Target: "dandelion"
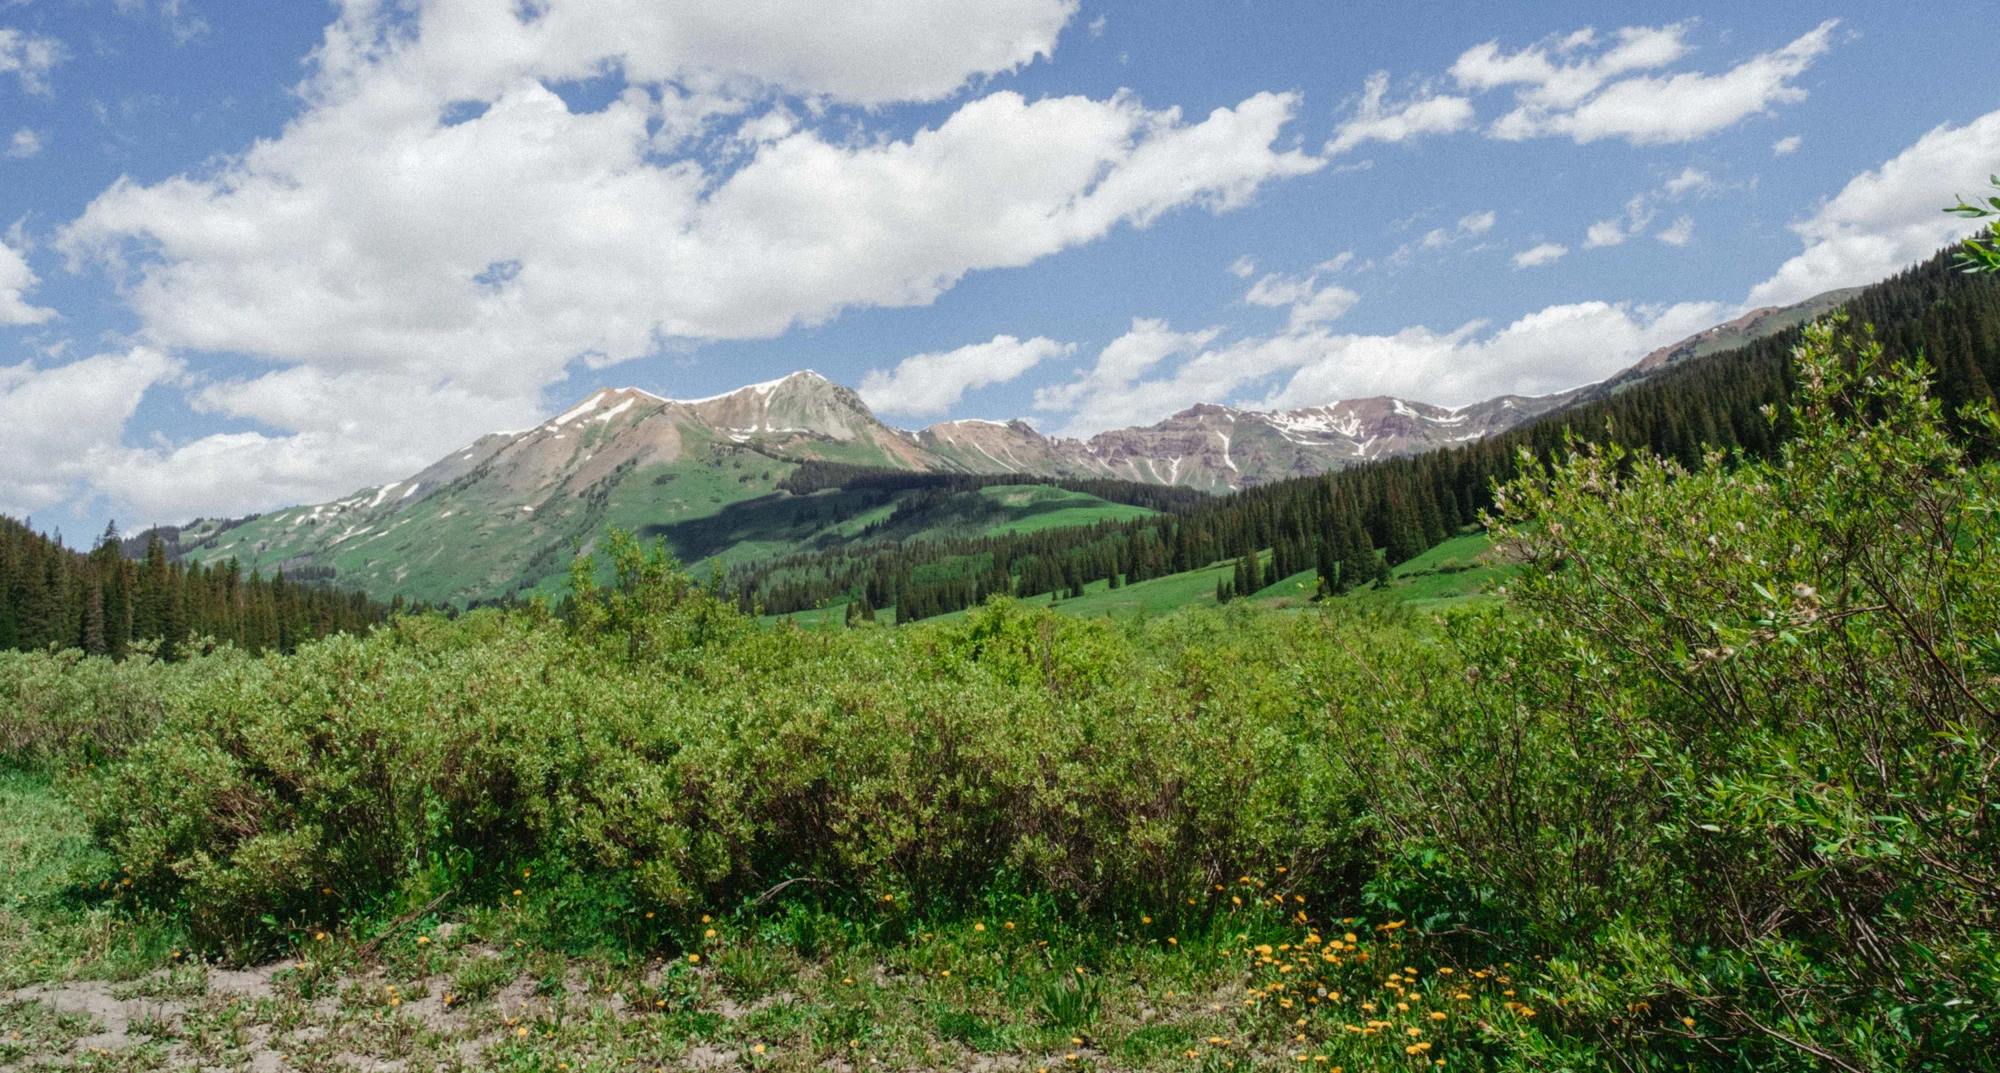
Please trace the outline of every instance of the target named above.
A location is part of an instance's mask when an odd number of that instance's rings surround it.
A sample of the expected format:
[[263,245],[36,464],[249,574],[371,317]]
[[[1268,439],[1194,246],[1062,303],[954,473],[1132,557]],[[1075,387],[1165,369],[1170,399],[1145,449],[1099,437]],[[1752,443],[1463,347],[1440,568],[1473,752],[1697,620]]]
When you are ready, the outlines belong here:
[[705,930],[705,938],[716,938],[717,932],[713,928]]
[[1142,916],[1142,924],[1150,925],[1152,922],[1152,918],[1149,916]]
[[429,944],[430,940],[429,936],[421,936],[417,938],[418,945],[425,945]]
[[1442,1021],[1447,1019],[1447,1015],[1442,1012],[1433,1012],[1429,1015],[1431,1020],[1436,1021]]
[[519,889],[512,890],[512,895],[516,897],[522,897],[523,891]]
[[687,957],[688,962],[691,964],[698,964],[700,961],[700,955],[691,953]]
[[987,929],[983,923],[976,923],[974,927],[975,932],[983,932]]
[[1004,923],[1004,928],[1008,930],[1015,930],[1015,925],[1013,922],[1009,921]]
[[762,1044],[757,1044],[751,1048],[753,1054],[761,1055],[761,1054],[765,1053],[766,1047]]

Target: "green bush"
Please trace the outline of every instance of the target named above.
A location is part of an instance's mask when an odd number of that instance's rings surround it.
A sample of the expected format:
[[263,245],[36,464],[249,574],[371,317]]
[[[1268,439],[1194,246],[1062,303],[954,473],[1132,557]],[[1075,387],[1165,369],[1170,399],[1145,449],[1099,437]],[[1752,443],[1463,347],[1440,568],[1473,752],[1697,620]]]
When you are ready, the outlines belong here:
[[1992,937],[2000,882],[2000,831],[1993,814],[2000,661],[2000,469],[1972,463],[1951,437],[1918,369],[1883,367],[1873,343],[1843,339],[1832,322],[1810,328],[1800,359],[1799,437],[1768,465],[1711,456],[1700,472],[1614,450],[1583,450],[1506,488],[1493,533],[1525,562],[1507,610],[1464,613],[1446,631],[1450,658],[1407,658],[1386,674],[1379,704],[1391,732],[1373,796],[1401,851],[1378,889],[1465,927],[1505,930],[1548,954],[1557,1033],[1576,1047],[1640,1052],[1669,1067],[1728,1060],[1749,1068],[1972,1068],[1930,1058],[1990,1056],[2000,1044],[2000,966]]
[[402,620],[366,638],[331,638],[281,660],[238,661],[163,699],[162,728],[86,794],[98,834],[133,871],[133,896],[180,907],[211,942],[259,945],[289,930],[376,908],[417,879],[491,898],[520,885],[561,902],[570,925],[640,937],[799,876],[846,903],[905,909],[968,904],[996,885],[1044,890],[1086,910],[1131,906],[1158,913],[1255,864],[1288,862],[1298,880],[1362,874],[1349,742],[1328,734],[1324,699],[1333,670],[1318,624],[1248,616],[1182,619],[1136,633],[998,602],[961,623],[895,631],[759,630],[656,557],[625,541],[616,550],[617,583],[602,591],[583,580],[569,625],[534,614]]
[[127,661],[89,658],[79,651],[47,652],[0,651],[0,756],[18,765],[43,768],[85,764],[116,758],[156,729],[167,693],[182,690],[228,664],[247,658],[233,649],[212,650],[211,655],[192,657],[185,667],[169,666],[151,658],[141,645]]

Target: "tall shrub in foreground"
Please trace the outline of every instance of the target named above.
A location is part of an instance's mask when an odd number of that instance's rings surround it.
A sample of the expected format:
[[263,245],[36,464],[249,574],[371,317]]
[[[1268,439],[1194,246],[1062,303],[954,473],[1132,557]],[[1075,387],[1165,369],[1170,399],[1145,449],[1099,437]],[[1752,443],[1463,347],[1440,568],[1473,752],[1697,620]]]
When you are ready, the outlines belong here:
[[2000,950],[1993,933],[2000,896],[2000,831],[1994,811],[2000,728],[2000,469],[1974,464],[1948,434],[1920,367],[1883,365],[1879,347],[1835,321],[1812,326],[1797,356],[1802,382],[1794,416],[1801,433],[1770,463],[1740,464],[1713,454],[1700,471],[1614,449],[1584,448],[1505,487],[1492,531],[1526,563],[1507,611],[1461,616],[1449,629],[1464,667],[1393,684],[1431,699],[1397,721],[1381,783],[1382,817],[1410,851],[1444,863],[1385,882],[1471,926],[1501,928],[1549,953],[1547,1060],[1738,1064],[1744,1068],[1972,1068],[2000,1046]]

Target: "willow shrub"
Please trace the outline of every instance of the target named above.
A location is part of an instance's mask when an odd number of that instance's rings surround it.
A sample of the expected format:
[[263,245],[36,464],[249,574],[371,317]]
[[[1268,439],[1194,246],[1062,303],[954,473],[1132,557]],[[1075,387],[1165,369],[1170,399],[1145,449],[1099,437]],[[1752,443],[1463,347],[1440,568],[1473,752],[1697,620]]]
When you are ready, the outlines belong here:
[[46,769],[92,764],[115,759],[156,730],[168,695],[188,688],[204,676],[241,655],[229,650],[213,651],[184,671],[154,659],[143,646],[129,658],[121,661],[87,657],[80,651],[0,651],[0,758],[23,767]]
[[2000,962],[1992,931],[2000,901],[2000,832],[1994,811],[2000,704],[2000,468],[1971,462],[1913,367],[1885,367],[1878,347],[1834,322],[1813,326],[1800,353],[1799,437],[1766,464],[1712,457],[1700,472],[1610,449],[1584,449],[1505,488],[1493,530],[1526,564],[1505,610],[1461,616],[1448,629],[1451,664],[1388,663],[1382,707],[1394,705],[1386,766],[1370,776],[1404,859],[1437,865],[1385,873],[1381,885],[1468,928],[1510,928],[1551,955],[1544,1060],[1677,1068],[1721,1062],[1743,1068],[1983,1068],[2000,1046]]
[[1245,615],[1184,617],[1133,629],[995,602],[961,622],[896,629],[758,629],[655,555],[623,539],[614,544],[615,581],[600,588],[585,574],[568,623],[533,614],[401,619],[365,638],[329,638],[284,657],[234,661],[166,702],[160,727],[107,776],[79,783],[99,835],[131,871],[130,897],[173,907],[213,942],[252,945],[371,906],[418,879],[492,899],[560,870],[570,888],[639,938],[796,877],[861,904],[949,908],[1006,888],[1052,896],[1077,910],[1168,912],[1193,893],[1257,867],[1286,866],[1299,881],[1351,881],[1363,871],[1354,761],[1365,735],[1329,733],[1328,699],[1352,668],[1316,621]]

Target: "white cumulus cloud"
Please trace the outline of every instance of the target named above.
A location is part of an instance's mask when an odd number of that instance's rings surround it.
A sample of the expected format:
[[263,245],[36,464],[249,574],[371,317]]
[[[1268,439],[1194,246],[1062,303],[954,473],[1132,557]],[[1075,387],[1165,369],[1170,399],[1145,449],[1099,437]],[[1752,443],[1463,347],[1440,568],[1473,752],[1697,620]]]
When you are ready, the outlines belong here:
[[24,159],[38,154],[44,146],[39,134],[30,128],[23,127],[16,130],[10,139],[6,155],[16,159]]
[[1722,130],[1780,104],[1795,103],[1807,95],[1794,81],[1829,47],[1836,20],[1829,20],[1779,49],[1757,55],[1717,75],[1691,71],[1655,74],[1688,56],[1687,23],[1620,29],[1609,47],[1600,49],[1594,32],[1587,30],[1508,54],[1495,41],[1479,45],[1461,55],[1451,72],[1462,88],[1476,92],[1515,86],[1516,107],[1489,126],[1491,136],[1508,140],[1564,135],[1580,143],[1620,137],[1636,145],[1688,142]]
[[0,326],[16,326],[42,323],[55,316],[55,310],[31,305],[25,296],[39,281],[20,251],[0,241]]
[[1472,125],[1474,110],[1469,99],[1458,96],[1420,93],[1407,101],[1385,103],[1390,81],[1387,72],[1377,72],[1369,77],[1351,115],[1340,122],[1324,151],[1327,156],[1335,156],[1371,141],[1398,143],[1426,134],[1449,133],[1467,129]]
[[41,368],[31,362],[0,369],[0,426],[8,429],[8,449],[0,454],[0,512],[20,516],[71,498],[87,482],[120,465],[128,450],[120,444],[125,426],[148,389],[183,370],[181,362],[152,348],[138,347],[123,353],[104,353],[63,365]]
[[914,415],[938,415],[960,401],[966,391],[1010,381],[1046,359],[1073,354],[1076,345],[1039,337],[1023,340],[1011,335],[997,335],[989,342],[968,345],[950,351],[922,353],[902,360],[892,371],[871,370],[864,378],[858,391],[871,408],[884,412]]
[[1795,152],[1802,146],[1803,138],[1799,135],[1792,135],[1780,139],[1774,142],[1771,147],[1774,156],[1786,156]]
[[1692,239],[1694,223],[1692,217],[1683,215],[1667,228],[1660,231],[1655,236],[1659,241],[1677,247],[1685,246]]
[[[1351,290],[1335,285],[1320,286],[1317,274],[1303,277],[1269,274],[1257,281],[1245,295],[1244,301],[1249,304],[1267,307],[1290,307],[1288,326],[1292,330],[1337,319],[1359,301],[1359,296]],[[1321,267],[1336,272],[1345,262],[1338,258]]]
[[1068,412],[1072,415],[1063,435],[1076,435],[1153,420],[1167,411],[1158,411],[1139,385],[1140,378],[1169,358],[1199,351],[1220,335],[1220,327],[1190,332],[1176,332],[1164,319],[1134,318],[1131,329],[1101,350],[1094,365],[1072,382],[1038,389],[1033,398],[1037,410]]
[[2000,158],[2000,112],[1995,110],[1962,127],[1939,126],[1878,168],[1858,175],[1808,218],[1792,226],[1806,247],[1750,292],[1751,305],[1789,304],[1831,289],[1875,282],[1935,253],[1939,248],[1976,229],[1977,224],[1942,212],[1957,196],[1978,194]]
[[67,52],[58,39],[0,26],[0,75],[14,74],[22,89],[29,93],[44,94],[51,92],[46,75],[67,57]]
[[1516,269],[1542,266],[1559,260],[1569,252],[1568,246],[1552,242],[1545,242],[1518,252],[1513,256],[1512,261]]

